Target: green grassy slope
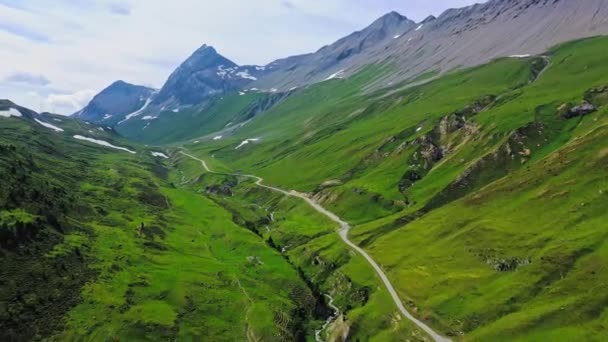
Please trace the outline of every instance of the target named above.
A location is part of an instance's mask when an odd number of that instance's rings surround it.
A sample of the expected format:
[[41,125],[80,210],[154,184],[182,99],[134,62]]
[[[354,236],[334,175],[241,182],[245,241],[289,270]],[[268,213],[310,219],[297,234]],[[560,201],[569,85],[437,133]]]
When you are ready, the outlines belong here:
[[[352,236],[386,268],[392,281],[419,317],[433,321],[438,330],[472,339],[591,339],[605,332],[605,300],[601,286],[607,271],[602,266],[606,228],[605,173],[608,67],[608,37],[598,37],[564,44],[547,52],[547,57],[505,58],[476,68],[459,71],[420,86],[389,93],[366,94],[360,90],[375,76],[373,67],[348,80],[334,80],[303,89],[283,103],[268,110],[228,140],[187,146],[200,156],[211,156],[227,167],[262,176],[268,183],[314,193],[315,198],[350,222],[357,224]],[[583,117],[565,118],[569,109],[585,100],[594,103],[598,110]],[[241,141],[252,138],[260,139],[236,149]]]
[[263,101],[268,95],[255,92],[249,92],[241,96],[237,94],[229,94],[223,97],[214,99],[201,107],[185,108],[176,113],[170,112],[164,112],[153,120],[142,120],[142,117],[135,117],[115,127],[119,133],[130,139],[144,143],[158,145],[185,141],[201,137],[214,132],[222,130],[226,127],[246,121],[254,114],[258,101]]
[[[317,316],[317,299],[295,269],[261,239],[243,227],[234,224],[228,212],[199,194],[173,185],[169,168],[147,150],[94,127],[68,118],[46,117],[65,130],[59,133],[43,127],[28,118],[0,118],[0,173],[3,180],[0,186],[0,338],[4,340],[50,339],[55,340],[150,340],[182,339],[241,340],[297,339],[310,334],[316,324],[309,323]],[[112,149],[75,139],[71,136],[78,133],[104,140],[135,150],[136,154]]]
[[574,140],[554,153],[452,204],[433,211],[424,217],[381,237],[367,248],[386,269],[400,287],[401,292],[441,324],[466,333],[470,340],[588,340],[602,340],[598,337],[605,333],[607,293],[605,284],[608,276],[606,246],[608,214],[606,207],[608,155],[607,151],[608,121],[604,110],[603,118]]
[[342,313],[336,324],[322,335],[333,340],[347,333],[354,340],[367,341],[406,340],[415,341],[427,339],[426,335],[418,330],[408,321],[401,317],[389,294],[383,286],[373,270],[361,256],[352,252],[340,239],[337,233],[335,223],[318,213],[302,200],[287,197],[257,186],[245,178],[208,174],[203,171],[199,162],[181,156],[176,165],[181,174],[176,174],[176,181],[180,181],[182,176],[193,181],[187,183],[188,187],[205,193],[219,205],[231,212],[235,222],[248,228],[276,250],[297,269],[315,291],[331,295]]

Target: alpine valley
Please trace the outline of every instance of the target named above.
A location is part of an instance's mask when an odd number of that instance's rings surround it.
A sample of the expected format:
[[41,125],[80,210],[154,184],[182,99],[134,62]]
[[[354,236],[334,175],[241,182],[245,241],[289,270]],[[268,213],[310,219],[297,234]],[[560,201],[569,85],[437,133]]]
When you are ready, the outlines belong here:
[[415,22],[393,11],[366,27],[312,53],[284,58],[265,65],[238,65],[205,44],[174,70],[160,90],[116,80],[73,116],[38,113],[7,100],[0,100],[0,335],[2,341],[481,341],[606,341],[608,329],[608,0],[492,0]]

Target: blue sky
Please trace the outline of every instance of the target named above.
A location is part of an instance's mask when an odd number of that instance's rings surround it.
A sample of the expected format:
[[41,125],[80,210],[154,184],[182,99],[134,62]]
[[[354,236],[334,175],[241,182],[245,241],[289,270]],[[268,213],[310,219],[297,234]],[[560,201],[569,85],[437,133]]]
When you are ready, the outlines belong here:
[[437,15],[447,8],[467,6],[480,0],[243,0],[219,1],[212,0],[0,0],[0,61],[0,98],[7,98],[36,110],[70,114],[86,104],[92,96],[117,79],[159,88],[174,68],[203,43],[213,45],[223,55],[239,64],[266,64],[275,59],[301,53],[311,52],[371,23],[375,19],[393,9],[418,22],[431,14]]

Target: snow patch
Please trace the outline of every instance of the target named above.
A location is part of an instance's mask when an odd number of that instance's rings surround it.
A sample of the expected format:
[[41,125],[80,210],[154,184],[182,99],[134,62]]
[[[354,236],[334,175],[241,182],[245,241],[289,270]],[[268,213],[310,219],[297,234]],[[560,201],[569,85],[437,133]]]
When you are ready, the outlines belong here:
[[9,108],[8,110],[0,111],[0,116],[7,118],[10,118],[11,116],[16,117],[20,117],[23,115],[19,111],[13,108]]
[[224,79],[227,77],[231,79],[233,75],[232,74],[238,69],[236,68],[225,68],[224,65],[221,65],[217,67],[217,71],[216,74],[220,77]]
[[257,78],[249,74],[248,70],[244,70],[244,71],[236,73],[236,75],[244,79],[255,80],[253,81],[257,80]]
[[107,120],[111,118],[113,115],[109,114],[105,114],[103,118],[103,120]]
[[123,147],[116,146],[108,142],[102,140],[98,140],[91,138],[85,137],[80,135],[76,135],[72,137],[78,140],[80,140],[87,141],[98,145],[115,149],[124,151],[132,154],[136,154],[136,152]]
[[397,39],[401,37],[400,33],[399,35],[395,35],[393,38],[393,39]]
[[418,31],[423,28],[424,24],[422,24],[418,26],[415,30],[416,31]]
[[236,150],[237,150],[248,144],[252,142],[256,142],[259,141],[259,138],[253,138],[251,139],[247,139],[241,142],[235,149]]
[[267,68],[264,66],[257,66],[255,67],[257,71],[263,71]]
[[57,132],[61,132],[65,131],[63,129],[48,123],[43,122],[37,119],[34,119],[37,123],[45,127],[55,131]]
[[158,157],[166,159],[170,159],[169,158],[166,154],[159,152],[151,152],[152,156],[157,157]]
[[338,78],[342,78],[342,77],[344,74],[345,70],[343,69],[331,75],[325,79],[325,81]]
[[220,140],[224,137],[220,135],[221,136],[217,136],[212,139],[214,140],[218,141],[216,140]]
[[526,58],[532,56],[529,54],[523,54],[519,55],[515,54],[517,55],[511,55],[510,58]]
[[174,109],[171,111],[174,113],[179,113],[180,111],[180,109],[178,108]]
[[242,96],[246,95],[246,93],[241,91],[240,93],[239,91],[239,95]]
[[144,120],[153,120],[157,118],[153,116],[152,116],[145,116],[141,119]]
[[141,115],[145,109],[149,106],[152,101],[152,97],[151,97],[149,98],[148,98],[142,108],[132,113],[127,115],[124,120],[121,121],[117,124],[119,125],[127,121],[133,117],[135,117]]
[[422,127],[418,127],[416,130],[416,132],[420,132],[422,129]]

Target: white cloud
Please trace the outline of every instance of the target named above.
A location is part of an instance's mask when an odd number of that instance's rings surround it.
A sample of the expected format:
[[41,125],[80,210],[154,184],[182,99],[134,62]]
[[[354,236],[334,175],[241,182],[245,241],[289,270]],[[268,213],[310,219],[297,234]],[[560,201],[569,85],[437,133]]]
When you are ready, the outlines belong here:
[[45,86],[51,83],[47,78],[42,75],[37,74],[33,74],[26,72],[15,72],[8,75],[4,80],[4,82],[11,83],[19,83],[32,85],[37,86]]
[[[0,30],[0,61],[0,80],[15,72],[26,72],[32,75],[42,75],[53,82],[47,85],[13,84],[0,81],[0,89],[3,95],[37,110],[41,105],[61,104],[65,115],[79,109],[67,108],[67,104],[79,105],[82,94],[90,94],[90,89],[97,92],[119,78],[134,83],[160,87],[178,63],[188,57],[193,51],[204,43],[212,44],[225,56],[240,64],[265,64],[277,58],[313,51],[351,32],[362,28],[384,13],[396,9],[407,15],[410,10],[417,13],[415,19],[422,19],[427,13],[419,8],[445,8],[474,2],[470,0],[448,0],[433,4],[428,1],[376,0],[240,0],[225,1],[205,0],[175,0],[170,2],[163,0],[18,0],[0,0],[0,23],[19,23]],[[26,95],[30,91],[36,91],[43,100]]]
[[[92,90],[83,90],[70,94],[51,94],[47,96],[44,100],[45,105],[47,109],[46,110],[55,112],[59,110],[64,112],[70,114],[85,106],[91,99],[95,96],[96,92]],[[70,112],[65,112],[66,109]]]

